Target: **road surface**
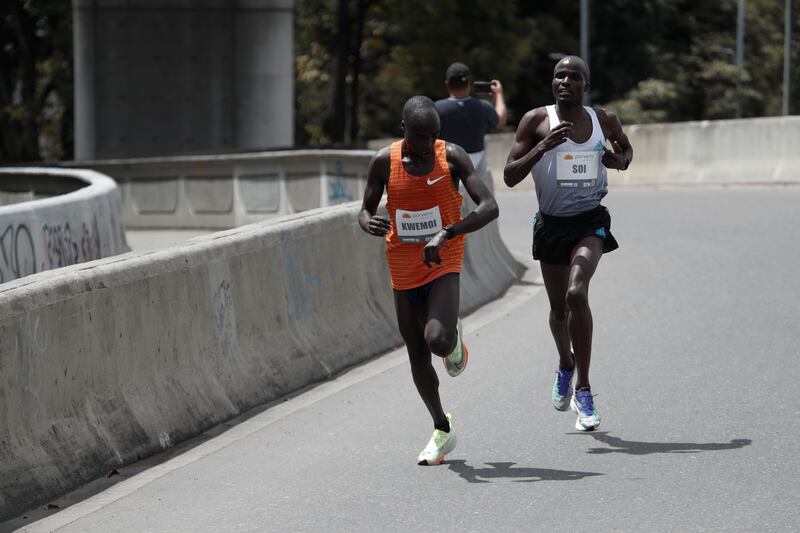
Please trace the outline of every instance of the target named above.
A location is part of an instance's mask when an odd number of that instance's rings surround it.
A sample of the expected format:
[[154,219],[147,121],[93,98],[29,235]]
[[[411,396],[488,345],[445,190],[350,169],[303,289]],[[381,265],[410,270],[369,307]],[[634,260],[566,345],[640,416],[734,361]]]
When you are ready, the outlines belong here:
[[[575,432],[573,414],[556,412],[549,403],[556,358],[547,323],[548,305],[535,268],[502,299],[467,317],[464,323],[471,357],[467,372],[455,380],[440,372],[445,409],[453,413],[459,445],[442,466],[418,467],[414,461],[433,427],[413,387],[403,350],[382,357],[294,397],[143,464],[120,469],[120,474],[57,502],[59,511],[40,511],[6,525],[6,530],[75,532],[416,531],[792,531],[800,529],[796,416],[800,413],[796,384],[800,381],[800,187],[752,188],[677,189],[614,189],[604,203],[612,210],[612,229],[622,248],[604,257],[591,286],[590,299],[595,319],[592,383],[603,425],[596,433]],[[502,234],[509,248],[528,255],[535,201],[529,194],[499,193]]]

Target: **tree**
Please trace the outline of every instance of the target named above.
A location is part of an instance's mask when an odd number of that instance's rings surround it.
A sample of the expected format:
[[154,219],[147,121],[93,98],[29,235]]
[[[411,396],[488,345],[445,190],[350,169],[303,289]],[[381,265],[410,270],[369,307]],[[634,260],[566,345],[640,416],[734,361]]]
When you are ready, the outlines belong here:
[[58,0],[42,0],[36,1],[8,0],[0,4],[0,124],[0,161],[17,162],[60,159],[72,156],[72,31],[70,3]]

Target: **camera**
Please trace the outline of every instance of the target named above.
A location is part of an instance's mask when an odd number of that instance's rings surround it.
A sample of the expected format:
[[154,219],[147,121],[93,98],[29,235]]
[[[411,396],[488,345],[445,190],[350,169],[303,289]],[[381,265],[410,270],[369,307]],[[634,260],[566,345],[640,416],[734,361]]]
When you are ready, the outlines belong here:
[[491,86],[491,82],[487,81],[475,81],[472,85],[474,92],[480,94],[491,94],[492,92]]

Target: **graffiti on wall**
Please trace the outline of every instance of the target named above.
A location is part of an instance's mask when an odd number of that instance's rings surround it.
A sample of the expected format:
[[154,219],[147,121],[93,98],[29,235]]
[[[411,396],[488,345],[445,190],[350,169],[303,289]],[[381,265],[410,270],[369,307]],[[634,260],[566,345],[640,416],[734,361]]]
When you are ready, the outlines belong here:
[[329,177],[329,203],[334,204],[352,201],[353,197],[347,189],[347,182],[344,176],[342,161],[337,161],[335,165],[335,174]]
[[33,237],[26,224],[10,224],[0,234],[0,283],[31,274],[37,272],[36,254]]
[[36,246],[36,237],[26,223],[10,224],[4,228],[0,234],[0,283],[9,281],[41,271],[98,259],[102,257],[100,236],[96,215],[90,223],[82,223],[79,230],[74,231],[68,221],[61,223],[43,223],[38,236],[40,246]]
[[314,292],[320,288],[324,288],[324,282],[307,274],[298,251],[297,238],[293,232],[281,231],[280,243],[282,248],[284,271],[287,277],[286,286],[288,290],[290,299],[288,311],[288,316],[296,321],[301,322],[312,319],[314,315]]
[[41,230],[44,252],[42,270],[56,268],[93,260],[101,257],[100,239],[96,215],[91,224],[82,223],[81,230],[74,235],[69,222],[62,224],[43,224]]

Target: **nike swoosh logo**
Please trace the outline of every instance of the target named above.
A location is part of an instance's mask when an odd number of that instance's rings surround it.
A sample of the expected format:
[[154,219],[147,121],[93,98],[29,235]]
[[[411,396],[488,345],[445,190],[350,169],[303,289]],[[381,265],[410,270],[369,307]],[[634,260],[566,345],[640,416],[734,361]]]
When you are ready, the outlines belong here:
[[427,180],[427,185],[432,185],[446,177],[447,176],[443,175],[439,177],[432,180],[429,177]]

